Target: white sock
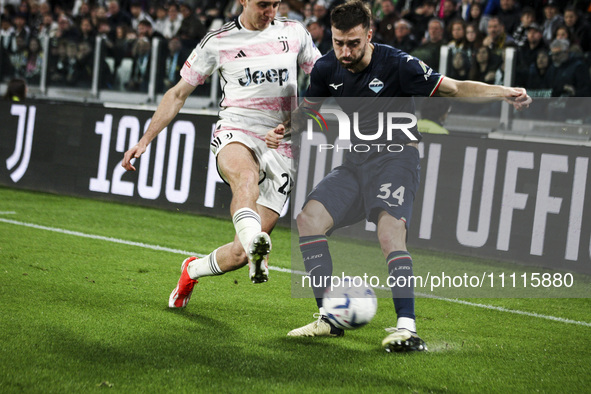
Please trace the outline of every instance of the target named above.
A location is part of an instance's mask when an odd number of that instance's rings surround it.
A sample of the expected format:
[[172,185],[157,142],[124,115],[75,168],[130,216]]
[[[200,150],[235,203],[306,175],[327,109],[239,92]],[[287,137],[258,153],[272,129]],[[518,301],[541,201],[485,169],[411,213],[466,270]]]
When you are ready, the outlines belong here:
[[414,333],[416,333],[416,323],[414,319],[404,317],[400,317],[397,321],[397,329],[406,329]]
[[220,268],[217,262],[216,255],[218,248],[211,253],[203,258],[201,258],[191,261],[188,266],[187,269],[189,276],[193,279],[197,279],[201,277],[209,276],[220,275],[224,274]]
[[233,216],[233,223],[240,241],[245,251],[247,251],[250,242],[254,236],[262,231],[260,216],[256,212],[249,208],[243,208],[238,210],[237,210]]

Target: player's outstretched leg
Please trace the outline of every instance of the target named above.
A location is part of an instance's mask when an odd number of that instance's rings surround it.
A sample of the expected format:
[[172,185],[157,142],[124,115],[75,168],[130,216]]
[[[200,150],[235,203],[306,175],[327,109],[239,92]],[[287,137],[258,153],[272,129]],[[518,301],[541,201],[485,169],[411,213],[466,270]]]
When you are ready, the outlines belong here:
[[[224,273],[219,266],[217,259],[217,253],[220,247],[208,255],[202,258],[190,257],[184,260],[181,266],[181,274],[177,286],[170,295],[169,300],[169,308],[182,308],[186,306],[190,300],[194,285],[198,283],[197,279],[206,276],[222,275]],[[221,248],[230,248],[229,244]]]
[[260,232],[253,237],[249,244],[248,248],[246,249],[247,253],[249,268],[249,277],[253,283],[260,283],[267,282],[269,273],[268,266],[268,258],[272,247],[270,238],[268,234],[264,232]]
[[416,333],[404,328],[398,328],[392,327],[385,330],[392,333],[386,336],[382,342],[382,345],[387,352],[400,352],[423,351],[427,350],[425,343]]
[[185,307],[188,303],[190,299],[193,289],[194,285],[199,282],[195,279],[193,279],[189,276],[188,269],[189,263],[197,259],[198,258],[193,256],[188,258],[184,260],[181,266],[181,275],[178,282],[177,286],[170,295],[169,300],[169,308],[181,308]]
[[[287,335],[293,337],[329,336],[336,337],[344,335],[344,330],[333,326],[325,315],[322,306],[324,292],[326,288],[326,279],[332,277],[332,261],[326,236],[322,235],[300,236],[300,248],[304,260],[304,264],[311,281],[312,287],[320,313],[314,314],[314,316],[317,320],[302,327],[290,331]],[[299,217],[299,224],[301,227],[303,219]]]
[[344,330],[336,327],[332,325],[329,321],[327,317],[319,313],[313,315],[317,320],[311,323],[299,328],[293,330],[288,333],[287,336],[296,337],[312,337],[316,336],[339,337],[344,335]]

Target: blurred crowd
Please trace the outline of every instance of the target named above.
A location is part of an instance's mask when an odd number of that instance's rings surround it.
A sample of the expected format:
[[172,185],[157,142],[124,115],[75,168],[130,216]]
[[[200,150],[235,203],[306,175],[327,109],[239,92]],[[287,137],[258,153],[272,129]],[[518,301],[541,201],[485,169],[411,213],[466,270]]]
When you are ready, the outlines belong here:
[[[157,59],[158,90],[166,90],[180,79],[179,71],[189,53],[210,29],[218,28],[226,21],[241,13],[240,0],[185,0],[178,2],[163,0],[2,0],[0,36],[0,82],[22,77],[29,85],[39,84],[43,63],[47,62],[47,83],[52,86],[91,87],[94,67],[100,67],[100,88],[147,92],[152,60]],[[591,62],[591,0],[375,0],[370,4],[373,11],[373,41],[391,45],[421,59],[436,70],[441,68],[440,49],[444,44],[450,47],[446,72],[449,77],[502,84],[504,77],[504,56],[506,47],[514,47],[516,51],[516,71],[513,85],[526,87],[537,96],[591,96],[590,68]],[[301,21],[309,31],[316,45],[323,54],[331,50],[330,10],[344,0],[282,0],[277,15]],[[94,54],[97,36],[101,38],[103,56],[96,62]],[[152,56],[155,38],[159,39],[157,57]],[[123,67],[128,71],[121,77]]]

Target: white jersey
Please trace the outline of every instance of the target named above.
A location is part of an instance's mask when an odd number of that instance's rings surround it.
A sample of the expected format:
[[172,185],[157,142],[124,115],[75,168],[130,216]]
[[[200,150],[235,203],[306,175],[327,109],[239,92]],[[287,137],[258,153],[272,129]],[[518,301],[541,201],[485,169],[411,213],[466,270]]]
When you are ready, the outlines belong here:
[[240,22],[239,17],[227,23],[221,29],[208,33],[193,51],[181,70],[181,76],[188,83],[194,86],[204,83],[205,79],[217,70],[220,74],[222,93],[221,107],[217,129],[217,133],[229,130],[239,130],[263,140],[267,132],[288,118],[291,110],[295,109],[297,93],[297,66],[299,65],[306,73],[310,73],[316,60],[321,56],[306,29],[299,22],[277,17],[264,31],[248,31]]

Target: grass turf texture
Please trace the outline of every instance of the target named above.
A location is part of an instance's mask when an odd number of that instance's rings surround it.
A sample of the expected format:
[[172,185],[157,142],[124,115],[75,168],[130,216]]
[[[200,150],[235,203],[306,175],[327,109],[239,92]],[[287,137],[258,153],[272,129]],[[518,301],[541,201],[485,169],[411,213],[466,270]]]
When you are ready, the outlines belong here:
[[[182,255],[57,233],[0,222],[0,392],[85,392],[109,389],[120,392],[270,391],[461,392],[539,391],[548,392],[575,392],[587,390],[591,382],[590,349],[591,327],[569,324],[446,302],[434,299],[417,298],[417,324],[431,351],[417,354],[388,354],[381,349],[380,340],[387,334],[382,328],[394,325],[392,300],[380,298],[377,316],[365,329],[347,332],[344,338],[285,338],[288,330],[312,321],[314,300],[291,298],[289,274],[272,270],[270,282],[260,285],[249,284],[246,269],[200,281],[186,310],[168,310],[166,301],[178,278]],[[0,188],[0,212],[15,211],[1,218],[202,253],[207,253],[234,236],[230,221],[89,200],[18,191]],[[590,322],[588,299],[486,299],[477,302]],[[271,266],[290,268],[290,235],[286,229],[275,230]],[[415,265],[423,259],[438,259],[442,254],[412,250]]]

